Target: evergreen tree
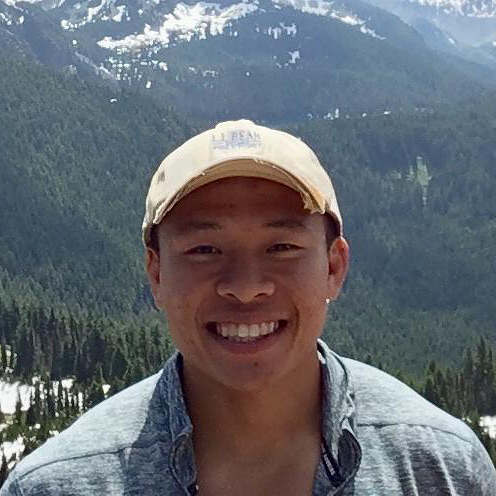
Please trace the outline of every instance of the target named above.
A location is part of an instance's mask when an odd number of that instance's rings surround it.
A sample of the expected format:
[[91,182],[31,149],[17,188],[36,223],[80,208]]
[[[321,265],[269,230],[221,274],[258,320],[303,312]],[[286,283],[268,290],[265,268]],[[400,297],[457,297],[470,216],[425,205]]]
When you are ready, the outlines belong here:
[[8,466],[7,461],[5,457],[5,455],[2,451],[2,456],[0,464],[0,488],[6,480],[8,476],[9,471],[8,470]]

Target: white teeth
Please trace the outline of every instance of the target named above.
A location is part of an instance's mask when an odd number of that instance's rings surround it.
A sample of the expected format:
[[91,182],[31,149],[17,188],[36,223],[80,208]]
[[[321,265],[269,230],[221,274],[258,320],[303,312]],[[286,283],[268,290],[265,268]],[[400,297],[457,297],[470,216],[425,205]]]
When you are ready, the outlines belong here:
[[249,336],[252,337],[258,337],[260,334],[260,330],[261,332],[260,326],[256,324],[251,324],[249,327]]
[[270,334],[278,329],[279,325],[279,321],[269,321],[256,324],[246,324],[224,323],[216,323],[216,333],[236,342],[251,342],[256,338]]
[[248,337],[249,333],[249,329],[248,325],[244,324],[240,324],[238,327],[238,331],[237,333],[239,337]]

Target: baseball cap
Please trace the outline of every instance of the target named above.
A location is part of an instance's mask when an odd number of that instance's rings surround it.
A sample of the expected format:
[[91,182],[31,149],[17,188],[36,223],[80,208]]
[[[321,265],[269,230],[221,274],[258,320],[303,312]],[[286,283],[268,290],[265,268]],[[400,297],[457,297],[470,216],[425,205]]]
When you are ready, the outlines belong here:
[[174,205],[192,191],[204,185],[223,178],[240,176],[262,178],[281,183],[299,192],[306,209],[313,213],[330,214],[334,219],[340,235],[342,234],[342,221],[334,189],[329,176],[310,147],[301,140],[285,132],[258,125],[248,120],[220,122],[216,127],[191,138],[164,158],[152,178],[146,200],[146,210],[142,227],[142,235],[145,246],[149,245],[152,226],[159,224]]

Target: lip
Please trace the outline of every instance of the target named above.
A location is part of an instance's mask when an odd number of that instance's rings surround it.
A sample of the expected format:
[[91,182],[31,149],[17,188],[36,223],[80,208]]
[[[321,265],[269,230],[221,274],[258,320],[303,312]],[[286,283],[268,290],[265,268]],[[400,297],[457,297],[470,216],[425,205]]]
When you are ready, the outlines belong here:
[[[230,353],[242,355],[245,354],[253,354],[258,353],[267,349],[274,345],[286,331],[289,326],[289,321],[284,319],[274,319],[280,322],[278,329],[270,334],[262,336],[251,342],[238,342],[230,340],[218,334],[215,330],[209,329],[210,325],[206,325],[208,335],[217,344]],[[240,322],[234,322],[231,320],[216,321],[219,322],[232,322],[238,324],[259,323],[265,320],[261,320],[250,322],[246,321]]]

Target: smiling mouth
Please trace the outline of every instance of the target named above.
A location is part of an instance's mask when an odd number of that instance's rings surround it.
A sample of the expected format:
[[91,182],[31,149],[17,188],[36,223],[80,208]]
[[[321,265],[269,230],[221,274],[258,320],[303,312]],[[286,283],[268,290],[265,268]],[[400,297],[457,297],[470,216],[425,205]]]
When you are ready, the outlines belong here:
[[274,321],[266,321],[258,323],[247,324],[243,323],[223,322],[209,322],[206,327],[208,331],[228,341],[239,343],[250,343],[262,340],[281,331],[287,324],[287,320],[278,320]]

